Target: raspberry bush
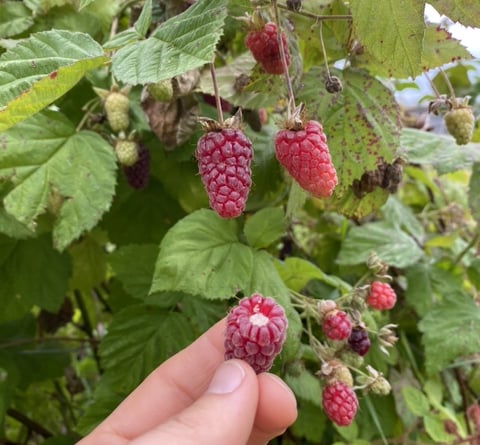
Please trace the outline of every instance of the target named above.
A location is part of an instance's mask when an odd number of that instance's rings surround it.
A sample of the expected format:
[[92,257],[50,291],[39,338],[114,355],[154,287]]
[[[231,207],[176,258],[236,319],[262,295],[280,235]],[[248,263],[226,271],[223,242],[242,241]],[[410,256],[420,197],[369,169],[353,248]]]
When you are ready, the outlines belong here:
[[[423,1],[407,7],[400,2],[359,1],[137,0],[0,2],[0,341],[0,443],[73,445],[107,416],[157,365],[191,342],[222,317],[227,317],[226,358],[243,357],[258,371],[279,374],[297,395],[298,420],[274,444],[354,443],[479,443],[480,427],[477,395],[480,391],[479,227],[480,215],[480,133],[478,129],[478,60],[456,36],[447,19],[435,24]],[[473,27],[480,23],[480,7],[474,2],[460,0],[432,5],[452,21]]]

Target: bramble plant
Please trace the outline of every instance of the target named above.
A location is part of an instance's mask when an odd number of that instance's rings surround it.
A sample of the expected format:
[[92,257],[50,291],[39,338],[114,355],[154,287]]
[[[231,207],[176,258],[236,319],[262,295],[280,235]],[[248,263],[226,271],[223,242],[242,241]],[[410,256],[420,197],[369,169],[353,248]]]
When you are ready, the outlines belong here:
[[[268,369],[282,377],[297,396],[299,416],[295,423],[272,444],[476,444],[480,442],[480,149],[478,60],[449,32],[449,20],[473,27],[480,24],[480,3],[458,0],[431,3],[447,19],[431,24],[423,1],[355,0],[195,0],[32,0],[0,2],[0,399],[1,443],[70,445],[89,433],[156,367],[230,312],[225,357],[244,357],[259,373]],[[426,82],[428,89],[412,108],[401,98]]]

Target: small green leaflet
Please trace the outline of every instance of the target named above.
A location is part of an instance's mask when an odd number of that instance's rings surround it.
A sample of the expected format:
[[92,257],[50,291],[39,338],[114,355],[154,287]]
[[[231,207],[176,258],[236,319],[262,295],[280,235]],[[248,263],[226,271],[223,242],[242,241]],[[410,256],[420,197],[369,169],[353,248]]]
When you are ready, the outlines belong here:
[[6,38],[20,34],[30,28],[34,22],[31,11],[26,6],[20,2],[12,1],[6,1],[1,3],[0,4],[0,38]]
[[426,357],[426,369],[429,374],[436,374],[457,359],[476,353],[480,350],[480,309],[475,303],[471,296],[458,292],[444,296],[444,300],[431,309],[419,324],[419,328],[423,333],[423,341]]
[[0,178],[12,181],[13,187],[4,200],[5,210],[30,229],[35,228],[36,218],[46,210],[52,188],[55,188],[64,199],[53,232],[54,244],[61,251],[85,231],[94,227],[111,204],[116,182],[116,162],[114,152],[109,144],[97,134],[89,131],[76,132],[75,127],[61,113],[48,111],[36,115],[12,128],[0,136],[4,147],[0,152]]
[[0,132],[4,131],[9,128],[41,110],[63,95],[69,90],[89,71],[105,63],[108,59],[103,53],[102,47],[88,35],[83,33],[60,30],[53,30],[34,34],[0,56],[0,103],[3,107],[0,111]]
[[350,265],[364,263],[371,252],[375,251],[383,261],[392,266],[401,267],[406,267],[415,263],[422,258],[424,254],[422,249],[418,246],[414,239],[397,227],[389,223],[383,222],[375,222],[351,228],[344,242],[337,258],[337,262],[343,265]]
[[224,21],[226,17],[226,0],[199,0],[180,15],[170,18],[155,30],[149,38],[132,44],[120,49],[112,58],[112,70],[116,77],[123,82],[135,85],[149,83],[171,78],[185,72],[202,66],[213,61],[215,47],[223,32]]
[[0,297],[2,309],[0,313],[0,322],[17,319],[29,312],[34,305],[55,313],[59,308],[65,296],[71,269],[67,254],[58,252],[52,248],[50,236],[43,236],[33,239],[19,241],[0,235],[0,281],[2,291]]
[[263,248],[267,247],[282,236],[285,230],[285,226],[284,213],[282,207],[266,207],[255,213],[252,217],[248,219],[245,225],[244,231],[248,241],[251,246],[257,248]]

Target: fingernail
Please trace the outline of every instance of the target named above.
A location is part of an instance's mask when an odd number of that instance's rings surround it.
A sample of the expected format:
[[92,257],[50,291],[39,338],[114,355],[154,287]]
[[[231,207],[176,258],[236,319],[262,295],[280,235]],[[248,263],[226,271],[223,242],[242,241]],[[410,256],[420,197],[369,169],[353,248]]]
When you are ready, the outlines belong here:
[[220,365],[213,377],[207,392],[213,394],[227,394],[236,390],[240,385],[245,375],[245,371],[239,364],[234,361],[228,361]]
[[265,373],[266,376],[283,388],[284,391],[289,394],[289,395],[293,400],[295,404],[295,407],[297,404],[296,399],[294,394],[290,387],[279,377],[274,374],[269,373]]

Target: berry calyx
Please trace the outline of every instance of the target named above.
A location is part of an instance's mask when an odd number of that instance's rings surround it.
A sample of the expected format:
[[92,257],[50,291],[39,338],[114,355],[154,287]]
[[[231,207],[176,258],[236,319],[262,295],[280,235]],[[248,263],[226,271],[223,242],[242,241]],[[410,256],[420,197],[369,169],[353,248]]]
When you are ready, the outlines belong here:
[[[257,30],[251,30],[247,35],[245,39],[245,45],[251,52],[254,58],[263,68],[268,74],[282,74],[283,72],[279,45],[277,37],[277,27],[275,23],[271,22],[264,24],[262,28]],[[286,40],[285,32],[281,32],[282,45],[284,49],[287,67],[290,62],[290,56]]]
[[281,350],[286,337],[286,331],[288,323],[283,308],[270,297],[265,297],[257,292],[248,297],[244,298],[227,315],[227,325],[224,344],[225,348],[225,361],[234,358],[241,359],[249,363],[257,374],[268,371],[271,367],[276,356]]
[[367,353],[371,345],[371,344],[367,330],[361,326],[354,326],[348,339],[348,344],[351,350],[358,354],[358,355],[363,356]]
[[475,117],[471,107],[467,105],[461,105],[460,107],[454,108],[446,113],[444,117],[444,121],[448,131],[455,139],[458,145],[464,145],[470,142],[473,134],[475,123]]
[[298,183],[303,189],[311,193],[314,197],[323,198],[330,197],[338,181],[336,171],[331,159],[325,136],[321,124],[315,121],[308,121],[305,125],[301,124],[300,129],[285,129],[281,130],[276,134],[274,143],[276,156],[278,161]]
[[133,165],[124,167],[123,170],[127,182],[133,189],[138,190],[146,187],[148,183],[150,172],[150,155],[149,150],[142,144],[138,144],[138,159]]
[[397,297],[395,292],[391,286],[387,283],[376,281],[371,284],[369,293],[367,297],[367,304],[371,307],[378,310],[388,310],[392,309],[395,305]]
[[356,414],[358,406],[358,401],[355,392],[343,382],[334,382],[325,386],[322,392],[322,405],[325,412],[329,419],[340,426],[347,426],[351,424]]
[[352,324],[350,319],[347,313],[343,311],[337,310],[333,310],[327,314],[324,318],[322,325],[322,329],[327,338],[334,340],[344,340],[348,339],[351,333],[352,328]]
[[195,153],[201,178],[208,195],[210,207],[222,218],[236,218],[244,211],[251,185],[251,161],[253,157],[251,142],[244,134],[238,126],[238,119],[235,115],[231,120],[227,120],[222,127],[214,121],[206,120],[203,124],[209,131],[199,139]]

